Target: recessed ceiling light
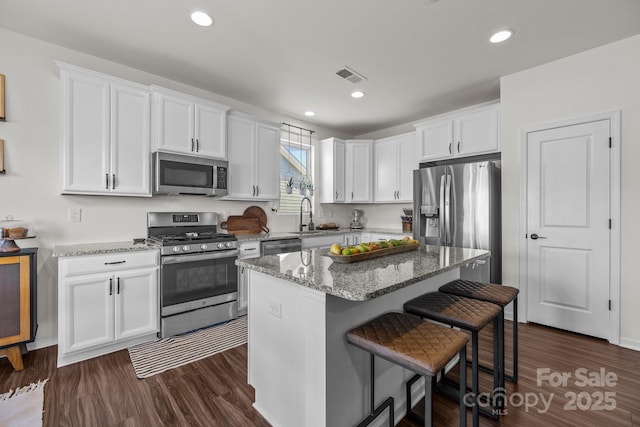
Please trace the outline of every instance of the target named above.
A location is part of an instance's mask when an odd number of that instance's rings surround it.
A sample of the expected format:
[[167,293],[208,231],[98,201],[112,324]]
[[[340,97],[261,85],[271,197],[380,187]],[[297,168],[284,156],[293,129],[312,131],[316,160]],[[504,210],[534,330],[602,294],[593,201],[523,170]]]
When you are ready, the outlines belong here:
[[305,114],[305,116],[311,117],[315,115],[315,112],[311,111],[307,111],[303,114]]
[[495,33],[490,37],[489,41],[492,43],[500,43],[507,40],[508,39],[513,35],[514,31],[509,29],[505,30],[502,30]]
[[191,17],[192,21],[198,25],[203,26],[211,26],[213,22],[213,20],[209,15],[205,13],[200,11],[196,11],[191,14]]
[[351,93],[351,96],[354,98],[362,98],[365,94],[364,92],[360,91],[355,91]]

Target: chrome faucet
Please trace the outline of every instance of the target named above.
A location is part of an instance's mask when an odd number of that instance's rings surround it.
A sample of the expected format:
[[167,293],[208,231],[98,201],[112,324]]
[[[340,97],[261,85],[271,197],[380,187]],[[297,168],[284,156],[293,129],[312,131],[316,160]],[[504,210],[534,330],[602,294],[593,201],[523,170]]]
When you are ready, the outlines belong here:
[[[308,197],[304,197],[301,201],[300,208],[300,222],[299,231],[302,232],[304,228],[304,227],[308,227],[308,231],[313,231],[314,229],[314,224],[312,220],[312,205],[311,201]],[[304,203],[305,199],[308,202],[309,206],[309,221],[308,225],[302,224],[303,208]]]

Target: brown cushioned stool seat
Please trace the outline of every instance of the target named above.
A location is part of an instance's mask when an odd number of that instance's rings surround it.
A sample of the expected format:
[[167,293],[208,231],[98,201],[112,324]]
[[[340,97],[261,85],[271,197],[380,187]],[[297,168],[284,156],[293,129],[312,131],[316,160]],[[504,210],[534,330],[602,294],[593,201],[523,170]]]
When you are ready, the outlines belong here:
[[[504,374],[505,378],[513,382],[517,382],[518,372],[518,310],[517,303],[519,289],[509,286],[458,279],[450,282],[440,287],[438,291],[442,292],[497,304],[502,307],[501,320],[501,326],[504,332],[504,307],[513,301],[513,374],[511,376]],[[504,373],[504,358],[502,368]],[[489,370],[487,367],[483,369]]]
[[[431,425],[432,416],[431,399],[431,378],[437,375],[446,365],[450,360],[460,354],[460,361],[466,361],[466,345],[469,340],[468,335],[459,331],[423,321],[418,317],[402,313],[386,313],[347,332],[346,338],[349,343],[371,353],[372,382],[374,378],[373,366],[374,356],[380,357],[425,377],[425,425]],[[460,399],[460,426],[466,425],[466,408],[463,403],[463,396],[465,391],[464,382],[461,380]],[[372,394],[371,407],[372,414],[359,425],[365,425],[371,422],[381,412],[380,408],[374,410],[374,400]],[[391,401],[390,412],[390,425],[393,426],[393,401],[390,397]],[[467,376],[463,367],[466,363],[462,362],[460,372],[461,378]],[[372,393],[374,388],[372,383]]]
[[[501,311],[501,306],[490,303],[439,292],[429,292],[404,303],[404,311],[425,318],[433,320],[466,330],[470,331],[472,336],[472,392],[475,400],[479,394],[478,355],[478,332],[493,320],[494,332],[494,393],[500,389],[504,390],[504,379],[501,374],[499,351],[502,338],[499,334],[499,326],[498,322]],[[473,411],[474,425],[476,425],[480,409],[478,404],[473,404]],[[501,406],[503,402],[494,402],[494,409]],[[495,418],[494,412],[486,414]]]

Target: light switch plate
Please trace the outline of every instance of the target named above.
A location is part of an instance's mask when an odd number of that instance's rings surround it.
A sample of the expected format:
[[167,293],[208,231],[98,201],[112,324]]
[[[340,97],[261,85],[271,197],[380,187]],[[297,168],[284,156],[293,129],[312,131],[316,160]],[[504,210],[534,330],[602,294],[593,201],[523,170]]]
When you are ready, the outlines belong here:
[[81,208],[69,208],[68,215],[68,221],[71,222],[81,222]]
[[282,318],[282,304],[276,300],[270,299],[267,302],[267,313],[277,318]]

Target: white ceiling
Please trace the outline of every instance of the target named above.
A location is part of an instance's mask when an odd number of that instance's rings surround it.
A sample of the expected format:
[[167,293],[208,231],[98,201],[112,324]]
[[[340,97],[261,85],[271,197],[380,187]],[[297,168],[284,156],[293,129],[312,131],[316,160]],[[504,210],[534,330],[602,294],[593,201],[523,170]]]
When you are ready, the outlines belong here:
[[[8,29],[159,75],[355,136],[499,97],[499,77],[640,33],[640,0],[211,0],[0,0],[0,26]],[[356,86],[336,76],[335,71],[347,65],[369,78],[356,87],[367,93],[359,101],[348,96]],[[487,40],[493,30],[513,27],[516,36],[501,45],[490,45]],[[216,22],[209,28],[196,27],[188,16],[195,10],[207,11]],[[316,116],[310,119],[303,116],[305,110],[315,110]]]

